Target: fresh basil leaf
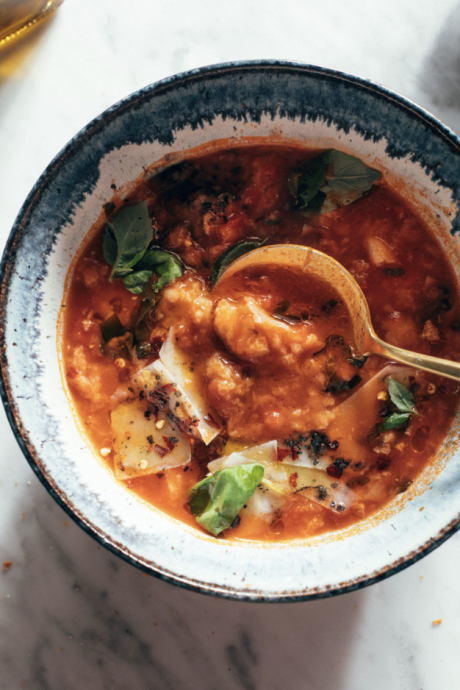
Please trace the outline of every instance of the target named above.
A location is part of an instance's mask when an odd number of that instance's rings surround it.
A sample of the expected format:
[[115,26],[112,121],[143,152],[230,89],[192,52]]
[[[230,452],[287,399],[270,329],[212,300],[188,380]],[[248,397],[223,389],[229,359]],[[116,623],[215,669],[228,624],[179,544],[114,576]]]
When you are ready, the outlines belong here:
[[124,326],[122,325],[118,316],[115,312],[113,314],[102,322],[100,326],[103,339],[106,341],[108,341],[115,337],[119,337],[124,335],[126,330]]
[[172,254],[159,249],[149,249],[136,267],[137,271],[143,271],[147,270],[154,271],[157,277],[157,282],[152,285],[152,291],[159,292],[163,287],[174,279],[181,276],[183,272],[182,264],[178,258]]
[[360,159],[337,150],[333,150],[331,154],[331,167],[327,173],[325,182],[328,188],[322,186],[322,190],[327,194],[332,190],[340,195],[339,205],[350,203],[369,190],[374,183],[381,178],[381,173],[365,165]]
[[137,270],[154,270],[155,266],[162,263],[166,263],[170,261],[174,261],[179,265],[181,265],[179,260],[173,255],[165,251],[161,250],[157,248],[152,248],[147,251],[136,267]]
[[[143,200],[140,204],[122,209],[106,226],[103,243],[104,258],[113,266],[110,278],[111,282],[132,272],[132,268],[142,259],[153,237],[152,221],[149,216],[147,202]],[[115,260],[113,238],[116,242],[117,247]],[[112,240],[110,232],[113,236]]]
[[143,358],[149,354],[151,349],[150,342],[150,335],[152,328],[152,317],[160,299],[161,295],[153,292],[153,288],[156,284],[156,276],[152,273],[143,290],[139,306],[132,317],[132,326],[138,357]]
[[154,271],[157,277],[157,283],[151,286],[154,293],[159,293],[164,286],[176,278],[182,276],[183,271],[182,268],[182,264],[174,257],[170,255],[168,261],[159,264],[155,266]]
[[326,173],[330,164],[332,151],[326,151],[303,164],[299,171],[295,172],[289,181],[291,193],[296,197],[296,208],[302,209],[308,206],[315,198],[324,182]]
[[215,536],[230,526],[247,500],[253,495],[264,474],[264,466],[259,464],[245,464],[236,466],[225,468],[206,478],[192,488],[189,497],[189,506],[198,523]]
[[133,333],[122,325],[117,314],[115,313],[102,322],[100,327],[102,336],[101,347],[101,354],[114,359],[121,357],[131,360],[131,349],[133,345]]
[[296,200],[294,206],[307,215],[313,212],[326,213],[333,211],[358,199],[381,177],[381,173],[365,165],[360,159],[336,150],[332,150],[323,153],[307,162],[290,177],[290,190]]
[[415,401],[411,392],[396,380],[390,377],[388,380],[388,391],[392,402],[400,412],[413,414],[419,416],[417,412],[415,412]]
[[107,224],[104,229],[103,240],[102,249],[103,247],[103,255],[105,260],[109,265],[113,266],[116,260],[117,256],[117,242],[114,234],[111,228]]
[[218,258],[214,264],[212,272],[212,284],[215,284],[220,276],[230,264],[245,254],[264,245],[264,241],[256,240],[244,240],[234,245],[223,252]]
[[152,274],[152,270],[140,270],[132,273],[123,278],[123,283],[126,288],[132,293],[137,295],[142,293],[145,286],[148,280]]
[[410,418],[411,414],[409,413],[393,413],[384,419],[382,423],[378,424],[379,431],[388,431],[394,428],[400,427],[402,425]]

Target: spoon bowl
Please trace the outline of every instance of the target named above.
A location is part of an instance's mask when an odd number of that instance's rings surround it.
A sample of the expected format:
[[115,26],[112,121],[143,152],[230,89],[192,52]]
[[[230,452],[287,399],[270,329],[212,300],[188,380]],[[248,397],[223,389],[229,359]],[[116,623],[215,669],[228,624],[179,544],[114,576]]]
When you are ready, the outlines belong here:
[[365,356],[378,355],[412,367],[455,380],[460,380],[460,363],[406,350],[387,343],[378,337],[373,328],[368,304],[361,288],[349,272],[335,259],[317,250],[302,245],[271,245],[256,249],[244,255],[228,266],[223,272],[216,283],[220,285],[238,272],[254,266],[270,266],[294,269],[308,275],[314,276],[332,285],[342,298],[349,312],[353,328],[355,350]]

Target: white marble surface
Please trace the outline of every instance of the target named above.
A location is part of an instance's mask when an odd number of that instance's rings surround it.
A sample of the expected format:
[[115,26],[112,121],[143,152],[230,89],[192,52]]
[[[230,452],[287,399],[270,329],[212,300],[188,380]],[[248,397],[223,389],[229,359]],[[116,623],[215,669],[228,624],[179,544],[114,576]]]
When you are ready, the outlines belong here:
[[[165,689],[244,690],[435,690],[460,687],[460,599],[459,595],[460,535],[454,537],[428,557],[390,580],[352,594],[312,603],[259,605],[212,599],[165,584],[116,559],[74,525],[40,485],[20,453],[2,411],[0,419],[0,561],[12,561],[12,568],[0,574],[0,688],[49,690],[161,690]],[[3,246],[21,204],[42,170],[74,133],[112,103],[150,82],[196,66],[237,59],[284,58],[330,66],[364,76],[386,85],[421,104],[460,134],[460,4],[455,0],[388,0],[380,3],[358,0],[276,2],[272,0],[168,0],[67,0],[56,15],[25,41],[0,52],[0,241]]]

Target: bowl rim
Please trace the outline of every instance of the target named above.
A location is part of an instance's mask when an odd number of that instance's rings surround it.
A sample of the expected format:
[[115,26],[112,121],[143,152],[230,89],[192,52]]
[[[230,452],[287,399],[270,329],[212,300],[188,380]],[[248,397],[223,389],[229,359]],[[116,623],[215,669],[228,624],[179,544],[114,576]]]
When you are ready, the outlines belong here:
[[352,581],[306,591],[267,595],[253,590],[243,590],[205,583],[187,576],[179,576],[154,563],[145,564],[126,547],[112,539],[72,507],[71,502],[51,477],[46,473],[22,423],[13,395],[9,379],[6,337],[6,308],[17,243],[26,222],[50,181],[74,149],[96,133],[102,127],[133,104],[153,95],[163,93],[187,83],[209,77],[241,72],[281,70],[318,76],[359,87],[416,115],[445,139],[460,155],[460,139],[454,132],[431,113],[400,94],[371,80],[327,67],[287,60],[244,60],[209,65],[182,72],[153,83],[135,91],[111,106],[94,118],[70,139],[51,161],[40,176],[21,207],[6,242],[0,266],[0,393],[7,418],[20,449],[37,477],[52,497],[74,522],[109,551],[143,571],[162,580],[199,593],[242,601],[279,603],[309,601],[351,592],[381,581],[405,569],[433,551],[460,529],[460,515],[411,553],[382,568],[371,576],[363,575]]

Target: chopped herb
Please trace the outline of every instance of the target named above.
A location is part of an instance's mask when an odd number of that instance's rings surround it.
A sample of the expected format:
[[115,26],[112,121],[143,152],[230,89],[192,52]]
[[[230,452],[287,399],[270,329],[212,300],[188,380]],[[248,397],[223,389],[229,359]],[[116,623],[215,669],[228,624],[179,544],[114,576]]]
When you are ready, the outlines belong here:
[[108,217],[112,214],[115,209],[116,208],[114,203],[112,202],[107,202],[107,203],[103,205],[104,210],[106,217]]
[[212,272],[212,284],[215,284],[221,275],[229,265],[242,256],[247,253],[262,246],[265,241],[258,240],[244,240],[234,245],[223,252],[218,258],[214,264]]
[[356,374],[348,381],[339,379],[334,375],[325,388],[325,392],[338,393],[347,390],[351,390],[355,387],[362,381],[362,377]]
[[369,356],[357,355],[347,359],[347,362],[353,366],[354,366],[359,369],[363,367],[366,362]]
[[126,331],[125,327],[122,325],[118,315],[114,313],[104,321],[100,325],[102,336],[107,342],[113,338],[124,336]]
[[388,268],[384,268],[382,272],[384,276],[395,277],[399,277],[405,274],[405,269],[396,267],[392,268]]

